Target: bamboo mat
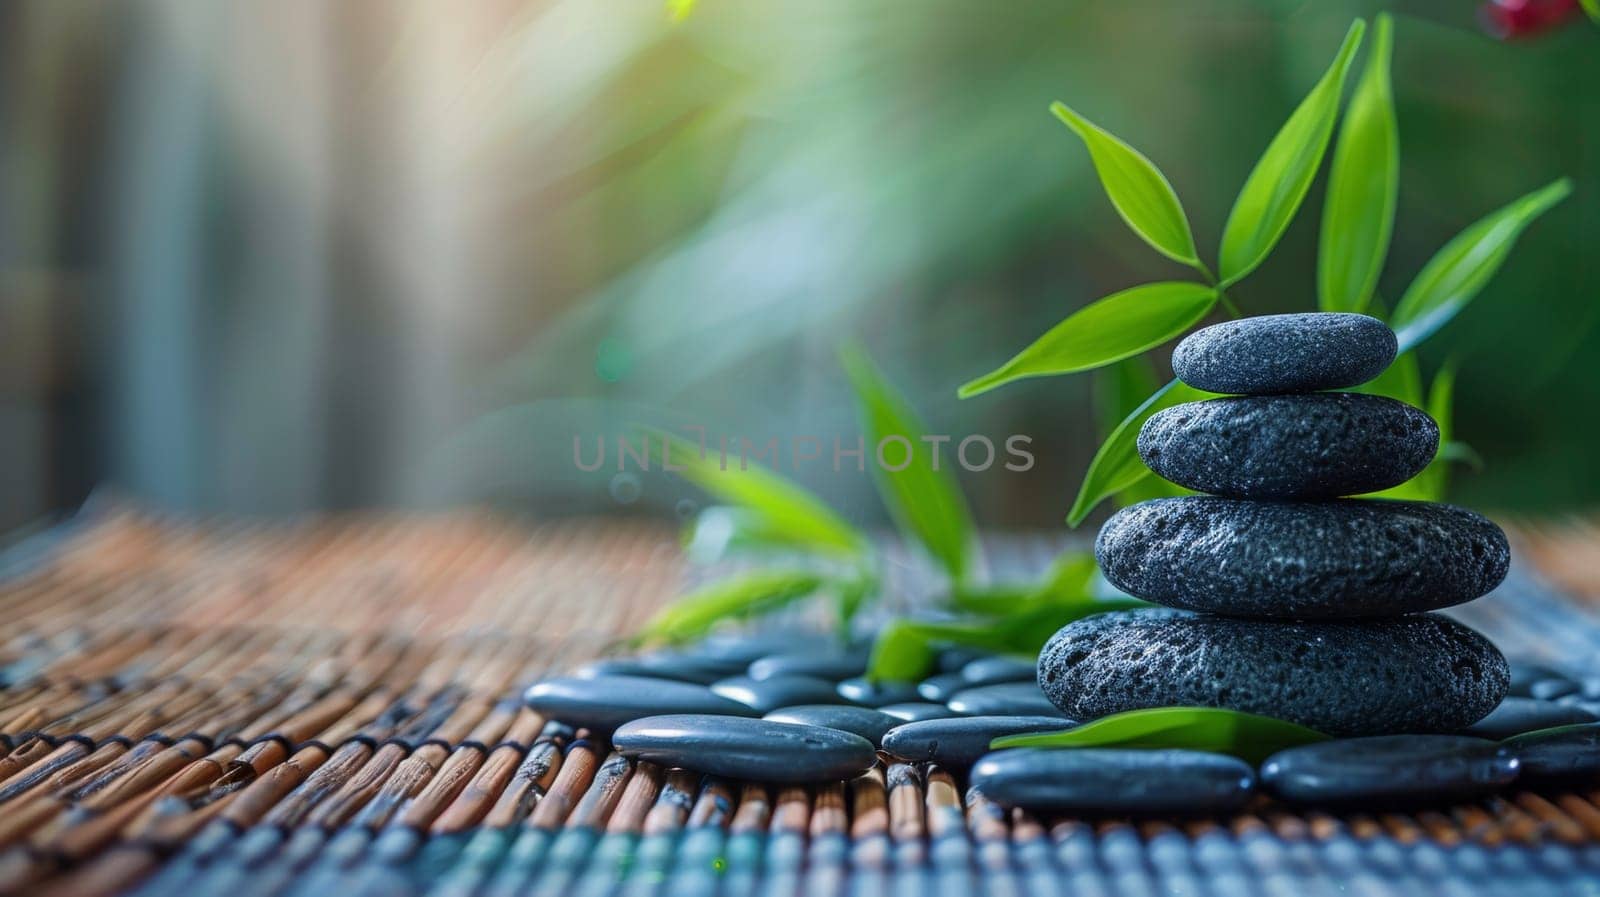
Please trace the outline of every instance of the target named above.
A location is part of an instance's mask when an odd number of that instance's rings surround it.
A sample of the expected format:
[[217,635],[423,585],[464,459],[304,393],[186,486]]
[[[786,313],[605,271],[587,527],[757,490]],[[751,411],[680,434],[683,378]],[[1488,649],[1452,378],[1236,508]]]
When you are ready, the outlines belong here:
[[[1279,895],[1600,893],[1600,790],[1524,792],[1413,813],[1300,814],[1264,801],[1238,817],[1190,820],[1043,819],[994,807],[941,769],[891,764],[853,781],[810,788],[770,788],[625,762],[601,741],[545,723],[516,700],[526,682],[599,653],[680,588],[686,575],[672,531],[634,524],[523,524],[483,514],[310,519],[288,524],[169,518],[116,509],[96,512],[10,548],[0,568],[0,894],[372,895],[1029,894]],[[1590,603],[1554,591],[1532,573],[1536,565],[1574,594],[1600,596],[1600,566],[1562,562],[1600,552],[1600,530],[1573,524],[1518,527],[1515,575],[1495,594],[1455,613],[1515,656],[1600,672],[1600,617]],[[1018,578],[1039,570],[1062,545],[1060,536],[1009,536],[988,540],[991,571]],[[917,567],[897,555],[897,602],[918,589]]]

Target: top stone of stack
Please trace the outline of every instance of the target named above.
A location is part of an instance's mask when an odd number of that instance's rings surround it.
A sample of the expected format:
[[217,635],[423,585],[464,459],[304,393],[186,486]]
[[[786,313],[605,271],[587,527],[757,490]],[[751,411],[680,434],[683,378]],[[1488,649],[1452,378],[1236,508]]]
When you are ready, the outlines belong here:
[[1395,359],[1398,348],[1395,333],[1379,319],[1360,314],[1320,312],[1251,317],[1208,326],[1183,339],[1172,354],[1172,367],[1177,377],[1193,388],[1231,395],[1276,395],[1348,388],[1377,378]]

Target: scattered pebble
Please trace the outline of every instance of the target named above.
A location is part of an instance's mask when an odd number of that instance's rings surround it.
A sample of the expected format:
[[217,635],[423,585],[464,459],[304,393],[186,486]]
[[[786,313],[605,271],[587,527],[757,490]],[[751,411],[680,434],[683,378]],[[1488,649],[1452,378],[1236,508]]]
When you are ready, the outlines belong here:
[[1507,697],[1485,717],[1464,729],[1465,734],[1498,741],[1542,729],[1597,721],[1597,717],[1578,706],[1524,697]]
[[1600,777],[1600,722],[1564,726],[1527,733],[1505,740],[1504,747],[1516,755],[1521,764],[1521,780],[1540,783],[1592,781]]
[[1189,750],[1087,749],[1043,749],[1021,748],[991,752],[977,761],[971,773],[971,786],[986,798],[1003,806],[1045,811],[1118,814],[1209,814],[1238,810],[1249,800],[1255,783],[1252,768],[1239,759],[1219,754]]
[[909,761],[937,763],[948,768],[965,769],[990,752],[990,743],[996,738],[1014,734],[1059,731],[1073,726],[1073,721],[1053,716],[974,716],[929,720],[898,725],[883,736],[881,745],[886,752]]
[[839,696],[852,703],[875,707],[890,704],[921,701],[921,697],[916,683],[907,681],[884,681],[874,682],[862,677],[856,677],[839,682],[836,689]]
[[1009,682],[966,689],[953,695],[946,705],[957,714],[968,716],[1055,716],[1064,714],[1044,695],[1036,681],[1023,682]]
[[849,705],[810,704],[784,707],[765,714],[764,719],[775,721],[825,727],[848,732],[862,737],[876,745],[880,745],[885,733],[904,724],[902,720],[875,709]]
[[1455,735],[1394,735],[1329,741],[1287,749],[1268,758],[1261,768],[1261,784],[1278,798],[1298,804],[1380,806],[1454,802],[1478,798],[1506,786],[1517,778],[1520,764],[1513,752],[1490,740]]
[[535,683],[524,694],[525,704],[545,717],[575,727],[608,732],[632,720],[665,713],[725,714],[736,717],[748,717],[760,715],[753,708],[715,693],[705,686],[662,679],[619,675],[588,678],[560,677]]
[[709,774],[749,780],[791,783],[834,781],[851,778],[870,769],[877,759],[873,744],[859,735],[832,728],[778,721],[698,714],[650,716],[624,724],[612,735],[612,744],[622,755],[670,767],[679,767]]
[[836,703],[841,701],[833,683],[813,676],[797,675],[779,675],[759,680],[744,676],[734,677],[718,681],[710,687],[714,693],[754,708],[758,713],[767,713],[782,707],[800,704],[819,704]]

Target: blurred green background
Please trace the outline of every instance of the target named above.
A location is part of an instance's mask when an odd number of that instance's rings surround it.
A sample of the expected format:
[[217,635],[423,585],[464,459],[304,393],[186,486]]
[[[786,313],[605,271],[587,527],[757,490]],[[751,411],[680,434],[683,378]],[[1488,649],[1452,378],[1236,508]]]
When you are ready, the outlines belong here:
[[[640,420],[696,424],[736,438],[855,435],[854,408],[833,352],[842,338],[860,337],[940,434],[1031,435],[1038,462],[1030,472],[963,473],[979,522],[992,527],[1059,526],[1097,441],[1091,375],[1031,381],[960,403],[956,385],[995,366],[1075,308],[1128,285],[1186,275],[1128,233],[1099,189],[1084,149],[1045,109],[1060,98],[1151,156],[1176,185],[1209,262],[1232,199],[1263,147],[1329,61],[1352,17],[1396,13],[1394,75],[1402,144],[1400,210],[1381,293],[1392,300],[1443,242],[1489,210],[1565,174],[1577,192],[1531,228],[1491,287],[1422,351],[1425,373],[1460,357],[1456,432],[1488,465],[1456,476],[1453,497],[1489,509],[1560,513],[1600,502],[1600,241],[1600,29],[1580,18],[1513,41],[1487,35],[1472,0],[1399,3],[1203,0],[1185,3],[910,0],[700,0],[690,9],[653,0],[410,2],[8,0],[0,13],[0,524],[14,525],[107,484],[163,508],[279,513],[325,508],[501,502],[547,514],[686,514],[692,491],[666,478],[577,470],[572,447]],[[1248,314],[1312,309],[1322,177],[1281,245],[1233,294]],[[821,465],[798,476],[861,523],[880,514],[867,476]]]

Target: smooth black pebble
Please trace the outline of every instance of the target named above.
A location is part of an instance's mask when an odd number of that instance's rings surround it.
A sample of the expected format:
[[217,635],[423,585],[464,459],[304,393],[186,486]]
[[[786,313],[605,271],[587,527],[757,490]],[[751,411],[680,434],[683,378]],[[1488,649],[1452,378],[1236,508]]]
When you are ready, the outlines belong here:
[[1502,745],[1517,756],[1521,765],[1521,779],[1531,782],[1566,782],[1591,781],[1600,777],[1600,723],[1587,723],[1531,732],[1508,739]]
[[1017,748],[988,753],[976,762],[970,775],[971,786],[984,797],[1003,806],[1049,811],[1116,814],[1210,814],[1238,810],[1248,802],[1255,784],[1252,767],[1237,758],[1201,751],[1085,748],[1068,750]]
[[1533,698],[1508,696],[1485,717],[1464,729],[1465,734],[1493,740],[1502,740],[1537,730],[1561,726],[1600,721],[1591,713],[1579,707]]
[[1384,619],[1309,623],[1239,619],[1152,608],[1101,614],[1068,624],[1047,641],[1039,660],[1039,687],[1071,718],[1084,721],[1127,710],[1169,706],[1223,707],[1286,719],[1337,737],[1407,732],[1456,732],[1486,716],[1504,697],[1508,677],[1505,660],[1487,639],[1461,624],[1432,613]]
[[876,708],[881,712],[893,717],[902,722],[914,722],[952,717],[956,713],[945,705],[927,702],[906,702],[897,704],[891,704]]
[[1175,347],[1171,360],[1173,371],[1181,381],[1198,389],[1225,394],[1257,395],[1299,393],[1351,387],[1373,380],[1395,360],[1398,346],[1394,332],[1379,319],[1360,314],[1318,312],[1249,317],[1205,327],[1189,335]]
[[1009,682],[966,689],[953,695],[945,704],[957,714],[968,716],[1049,716],[1062,713],[1044,693],[1036,682]]
[[733,677],[716,682],[710,686],[713,693],[749,706],[763,714],[782,707],[800,704],[818,704],[837,703],[842,700],[835,689],[834,683],[813,676],[795,675],[780,675],[758,680],[745,676]]
[[870,657],[870,648],[852,649],[833,648],[829,650],[783,653],[763,657],[751,663],[746,674],[753,679],[765,679],[781,675],[799,675],[812,676],[836,682],[864,673]]
[[1509,570],[1509,546],[1502,530],[1480,515],[1454,506],[1400,501],[1346,499],[1326,502],[1261,502],[1205,496],[1187,496],[1143,502],[1120,510],[1107,521],[1096,539],[1095,554],[1108,581],[1130,594],[1171,607],[1241,616],[1287,619],[1333,619],[1384,616],[1448,607],[1478,598],[1500,584]]
[[793,723],[722,716],[690,714],[656,716],[635,720],[617,729],[612,738],[613,747],[623,755],[669,767],[678,767],[715,775],[759,781],[794,783],[837,781],[858,775],[873,767],[877,755],[872,743],[861,736],[837,729]]
[[668,679],[705,685],[742,672],[745,666],[737,661],[691,654],[661,652],[628,657],[604,658],[582,665],[573,672],[574,676],[585,678],[614,675],[626,675]]
[[1012,657],[996,656],[970,662],[961,669],[961,674],[970,687],[1029,680],[1033,679],[1036,671],[1035,661]]
[[1159,476],[1190,489],[1230,497],[1269,500],[1317,500],[1379,491],[1403,483],[1422,471],[1434,457],[1439,441],[1439,427],[1425,412],[1397,400],[1380,396],[1336,392],[1278,396],[1231,397],[1181,404],[1155,413],[1143,424],[1136,442],[1141,459]]
[[917,690],[921,699],[932,702],[942,703],[948,700],[951,695],[974,685],[960,671],[950,673],[943,673],[927,678],[917,685]]
[[840,697],[852,703],[875,707],[891,704],[920,701],[921,697],[915,682],[905,681],[871,681],[863,677],[855,677],[838,683],[836,690]]
[[1422,803],[1445,803],[1477,798],[1497,791],[1517,779],[1520,764],[1513,752],[1490,740],[1457,735],[1394,735],[1329,741],[1287,749],[1269,757],[1261,767],[1261,785],[1280,799],[1299,804],[1338,806],[1408,805]]
[[535,683],[523,693],[526,705],[543,716],[576,727],[608,732],[632,720],[667,713],[724,714],[737,717],[751,717],[760,715],[753,707],[717,694],[705,686],[663,679],[631,676],[600,676],[592,678],[560,677]]
[[1016,734],[1059,731],[1072,727],[1073,721],[1053,716],[981,716],[955,717],[902,724],[892,729],[882,738],[882,747],[888,753],[908,761],[937,763],[950,768],[966,768],[991,751],[990,744],[996,738]]
[[803,647],[826,652],[837,650],[838,641],[835,637],[815,631],[780,628],[745,634],[717,634],[709,636],[693,646],[690,652],[696,655],[737,664],[738,668],[724,675],[732,675],[745,672],[750,663],[769,655],[799,652]]
[[824,727],[850,732],[867,739],[875,745],[879,744],[887,731],[904,724],[902,720],[872,708],[849,705],[812,704],[783,707],[766,714],[762,717],[768,720]]

